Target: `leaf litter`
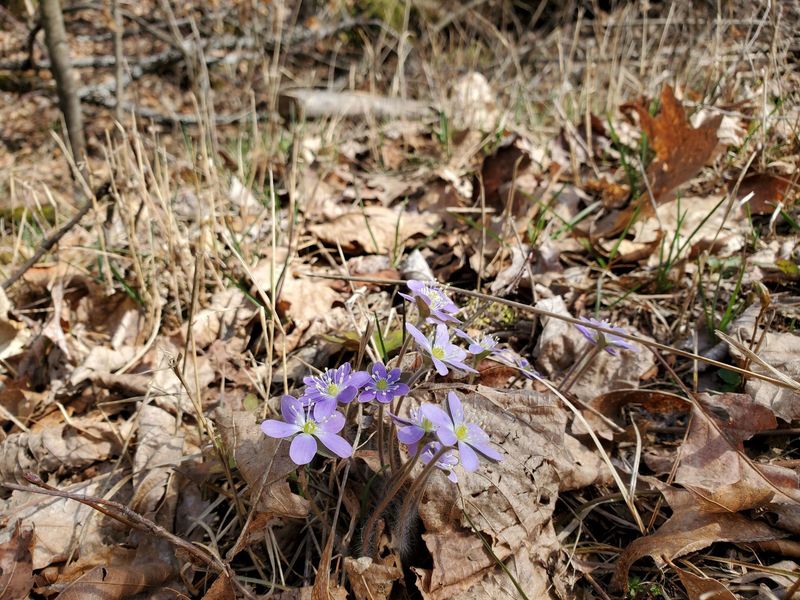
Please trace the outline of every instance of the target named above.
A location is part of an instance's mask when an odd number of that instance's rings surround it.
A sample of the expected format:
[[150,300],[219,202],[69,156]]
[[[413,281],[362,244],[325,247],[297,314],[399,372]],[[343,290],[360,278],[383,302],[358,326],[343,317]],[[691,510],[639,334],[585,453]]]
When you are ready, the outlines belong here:
[[[217,17],[242,35],[235,50],[207,16],[174,9],[206,44],[192,65],[205,65],[208,86],[178,56],[127,81],[139,117],[158,133],[158,143],[128,121],[106,138],[107,106],[95,104],[91,127],[98,152],[89,158],[95,178],[113,177],[115,199],[73,227],[47,255],[0,295],[1,416],[0,479],[9,485],[0,500],[0,597],[120,598],[134,596],[342,598],[634,597],[754,597],[753,580],[775,597],[798,589],[792,536],[798,535],[797,406],[794,321],[789,294],[797,283],[796,143],[791,142],[796,109],[784,96],[797,77],[787,62],[773,79],[742,71],[709,92],[693,77],[709,68],[697,57],[717,51],[723,38],[735,54],[785,35],[785,21],[764,21],[747,44],[725,18],[710,20],[731,35],[709,34],[686,6],[673,9],[688,25],[678,34],[662,24],[624,27],[638,12],[621,8],[591,16],[595,32],[566,14],[527,27],[505,23],[487,44],[484,25],[498,17],[491,1],[451,13],[415,9],[386,30],[405,32],[390,43],[373,20],[343,21],[345,34],[331,37],[310,17],[298,25],[272,4],[261,13],[237,2]],[[452,371],[438,381],[420,382],[398,412],[443,402],[451,390],[462,396],[465,418],[482,429],[502,458],[473,471],[444,462],[430,476],[416,463],[394,504],[375,510],[395,482],[393,461],[413,460],[413,452],[379,445],[392,435],[388,415],[355,402],[345,406],[344,438],[359,441],[350,459],[333,461],[326,453],[298,469],[286,443],[264,435],[259,423],[280,415],[281,395],[300,392],[304,379],[344,363],[400,366],[408,379],[428,363],[403,341],[418,307],[400,300],[407,279],[437,280],[453,287],[469,335],[493,334],[503,352],[475,356],[476,375]],[[50,137],[25,128],[31,108],[4,89],[3,141],[31,137],[30,149],[7,152],[19,165],[0,173],[14,210],[2,214],[1,273],[7,278],[76,208],[66,164]],[[525,74],[534,45],[548,61],[510,87],[506,68],[458,67],[459,76],[437,81],[443,58],[438,36],[474,32],[476,48]],[[253,81],[255,102],[245,98],[234,73],[272,72],[271,53],[251,52],[250,29],[267,15],[287,36],[312,35],[275,48],[295,92]],[[125,21],[151,48],[125,37],[125,53],[171,52],[187,43],[143,14]],[[40,495],[47,488],[115,500],[153,525],[148,535],[133,527],[118,506],[106,514],[68,498]],[[574,328],[573,317],[603,319],[627,335],[615,356]],[[620,53],[607,72],[582,70],[611,39],[652,52],[652,64]],[[191,130],[198,96],[219,118],[255,108],[251,125],[203,122],[203,133]],[[364,81],[357,65],[365,41],[398,45],[369,66],[378,77]],[[274,119],[282,104],[262,104],[261,94],[310,105],[302,123]],[[656,74],[681,46],[689,46],[687,73]],[[339,90],[337,60],[348,60],[353,90]],[[373,553],[361,537],[372,513],[379,517]],[[109,50],[85,34],[78,54],[101,55]],[[3,47],[22,49],[24,35],[2,30]],[[85,69],[86,86],[103,86],[102,66]],[[317,67],[332,75],[327,91],[312,89]],[[407,495],[418,502],[407,523],[399,517]],[[92,31],[92,22],[69,16],[70,29]],[[417,27],[420,42],[410,54],[403,39]],[[602,102],[587,91],[602,81],[609,92]],[[644,75],[636,84],[613,69]],[[45,118],[56,121],[55,105],[48,100]],[[465,296],[473,288],[494,296]]]

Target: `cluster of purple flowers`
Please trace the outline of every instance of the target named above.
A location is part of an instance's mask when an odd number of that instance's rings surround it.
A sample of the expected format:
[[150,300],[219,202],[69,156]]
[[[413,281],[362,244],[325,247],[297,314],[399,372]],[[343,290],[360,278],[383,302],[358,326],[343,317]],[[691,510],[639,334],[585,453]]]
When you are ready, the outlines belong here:
[[[337,408],[357,400],[362,403],[376,402],[380,406],[391,405],[394,409],[394,400],[409,394],[410,390],[399,367],[389,369],[378,361],[367,371],[354,371],[349,363],[304,379],[305,388],[299,398],[284,395],[281,400],[282,421],[269,419],[260,425],[266,435],[276,438],[291,438],[290,457],[298,465],[308,464],[320,450],[318,441],[326,454],[347,458],[352,455],[353,447],[340,433],[345,425],[346,418]],[[466,362],[471,354],[475,363],[486,357],[515,369],[528,379],[541,378],[529,362],[509,349],[500,347],[497,339],[488,334],[474,338],[455,326],[452,333],[467,343],[466,349],[453,343],[450,326],[462,324],[456,316],[460,309],[435,282],[409,281],[408,286],[410,293],[401,295],[415,304],[420,312],[417,324],[406,323],[406,329],[420,352],[428,359],[423,369],[432,367],[439,375],[445,376],[453,369],[473,373],[478,372]],[[487,434],[477,424],[465,422],[461,401],[453,391],[448,393],[446,410],[427,402],[410,410],[410,419],[389,413],[397,426],[397,439],[425,464],[432,462],[453,481],[457,481],[453,468],[460,463],[465,470],[471,472],[478,468],[480,456],[497,462],[503,458],[490,444]],[[591,326],[600,326],[624,333],[621,329],[593,319],[583,319],[587,326],[576,326],[587,339],[610,354],[616,355],[619,349],[631,349],[632,345],[617,335],[599,332]],[[420,328],[425,323],[431,327],[427,336]],[[405,377],[406,381],[417,380],[413,377]]]
[[357,398],[361,402],[377,401],[382,404],[388,404],[395,398],[409,393],[409,386],[400,381],[401,369],[388,369],[381,363],[374,363],[368,371],[354,371],[348,362],[335,369],[329,369],[318,375],[304,378],[305,388],[299,399],[289,395],[282,396],[281,403],[282,421],[269,419],[263,422],[260,427],[266,435],[276,438],[292,438],[289,457],[298,465],[308,464],[318,451],[317,439],[329,452],[346,459],[352,455],[352,447],[339,433],[345,425],[345,416],[337,410],[339,404],[348,404]]

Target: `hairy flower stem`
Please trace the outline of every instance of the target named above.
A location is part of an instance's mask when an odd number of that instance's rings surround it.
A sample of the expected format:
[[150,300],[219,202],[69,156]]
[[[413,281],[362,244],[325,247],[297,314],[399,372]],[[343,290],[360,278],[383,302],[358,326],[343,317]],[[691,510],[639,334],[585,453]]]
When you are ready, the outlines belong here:
[[409,511],[417,506],[419,501],[422,497],[426,484],[438,461],[447,451],[452,449],[443,445],[439,450],[425,467],[425,468],[418,478],[412,483],[402,505],[399,513],[398,522],[405,522]]
[[[398,469],[396,448],[396,425],[394,421],[392,421],[390,431],[389,457],[393,471]],[[407,383],[410,388],[422,375],[428,371],[430,367],[430,363],[424,361],[422,366],[411,376]],[[396,404],[392,408],[392,413],[398,415],[403,403],[405,396],[403,396],[398,399]]]
[[564,394],[568,393],[571,388],[578,380],[592,363],[605,346],[605,344],[599,341],[593,348],[591,352],[584,356],[582,360],[576,362],[564,378],[558,388],[560,392]]
[[422,444],[420,444],[414,457],[393,476],[394,481],[376,508],[369,517],[363,531],[362,540],[362,554],[366,556],[370,556],[370,549],[372,545],[372,534],[378,519],[383,513],[402,487],[416,462],[421,454],[422,448]]
[[377,439],[379,459],[380,464],[382,467],[386,467],[384,447],[384,406],[381,402],[378,407],[378,412],[376,424],[377,432]]

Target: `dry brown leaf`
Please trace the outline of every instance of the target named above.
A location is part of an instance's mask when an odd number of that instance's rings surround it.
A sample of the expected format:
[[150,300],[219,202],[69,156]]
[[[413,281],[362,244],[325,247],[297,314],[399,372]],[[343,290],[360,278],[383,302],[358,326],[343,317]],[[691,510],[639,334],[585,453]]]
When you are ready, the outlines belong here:
[[719,541],[736,542],[747,542],[777,539],[786,535],[762,522],[737,513],[718,512],[714,513],[701,510],[696,503],[696,497],[690,492],[667,486],[660,482],[652,481],[663,493],[673,512],[672,516],[653,534],[634,540],[619,557],[612,581],[614,589],[627,591],[629,567],[643,556],[650,556],[658,565],[663,566],[667,559],[671,560],[689,553],[699,550]]
[[[760,358],[787,376],[800,381],[800,336],[794,333],[767,332],[764,336],[757,353]],[[800,393],[783,386],[779,386],[754,378],[747,381],[745,390],[751,395],[758,404],[768,407],[778,417],[789,422],[800,418]],[[752,333],[752,325],[740,327],[735,324],[735,332],[740,332],[747,340]],[[751,362],[749,366],[753,370],[760,373],[769,374],[763,366]],[[759,330],[757,340],[762,335]],[[739,354],[733,349],[734,356]]]
[[229,578],[226,574],[220,574],[208,590],[203,596],[203,600],[236,600],[236,595]]
[[737,199],[740,201],[752,193],[753,197],[749,200],[748,205],[751,213],[760,215],[771,214],[776,211],[779,204],[789,207],[794,203],[795,197],[786,197],[791,182],[785,178],[763,173],[754,173],[744,178],[738,188]]
[[[54,563],[66,560],[73,551],[77,551],[75,556],[90,555],[102,550],[108,543],[113,543],[118,534],[104,523],[91,508],[76,501],[24,492],[15,491],[8,500],[0,501],[0,513],[10,519],[19,519],[26,525],[32,526],[35,532],[31,549],[33,569],[38,570]],[[98,481],[88,480],[71,488],[69,491],[91,495],[97,495],[102,489],[102,485],[108,480]],[[6,542],[11,534],[10,528],[0,529],[0,543]],[[76,540],[81,540],[80,546],[76,546]]]
[[344,567],[354,595],[357,600],[387,600],[390,596],[394,583],[403,578],[403,572],[390,555],[391,563],[377,563],[367,556],[356,559],[349,557],[345,558]]
[[325,222],[308,226],[309,231],[323,242],[335,246],[338,242],[347,252],[365,251],[379,254],[398,253],[403,247],[406,241],[415,236],[426,236],[432,234],[440,224],[439,216],[428,213],[423,214],[377,206],[369,206],[361,210],[348,212]]
[[156,589],[171,577],[173,572],[171,567],[161,562],[108,566],[99,566],[92,569],[67,586],[58,596],[56,600],[123,600],[139,593]]
[[[655,358],[643,345],[633,342],[635,350],[623,350],[615,357],[601,351],[569,391],[582,401],[589,402],[598,395],[612,390],[637,388],[642,378],[649,374],[655,365]],[[590,349],[591,345],[573,325],[558,319],[546,317],[542,319],[543,329],[533,355],[537,356],[537,365],[547,374],[557,378],[561,376]],[[557,296],[537,302],[536,307],[567,316],[571,316],[562,297]]]
[[[690,405],[688,401],[673,393],[654,390],[622,389],[608,392],[597,396],[587,403],[592,410],[584,410],[583,414],[586,420],[598,436],[610,440],[614,438],[614,432],[607,422],[600,418],[597,413],[616,423],[620,428],[629,425],[621,419],[621,408],[631,404],[641,405],[648,412],[662,414],[688,412]],[[573,434],[586,434],[583,425],[578,421],[574,421],[571,429]]]
[[135,511],[169,529],[174,521],[174,512],[177,501],[177,493],[174,469],[179,465],[183,457],[184,431],[178,428],[175,416],[153,404],[146,404],[139,410],[136,450],[133,461],[133,473],[134,495],[129,505]]
[[122,441],[132,426],[128,423],[112,424],[104,420],[98,412],[85,417],[77,417],[70,419],[70,423],[48,423],[39,431],[13,433],[0,443],[0,480],[25,482],[21,475],[28,470],[42,475],[61,469],[72,471],[85,468],[96,462],[104,460],[119,453],[122,446]]
[[[742,442],[758,431],[775,428],[775,418],[769,409],[755,404],[749,396],[742,394],[723,394],[718,396],[702,395],[699,400],[708,408],[703,411],[693,408],[691,424],[685,441],[681,448],[681,461],[675,476],[675,482],[694,492],[707,512],[732,512],[768,506],[776,495],[776,486],[791,494],[798,491],[798,475],[790,469],[766,465],[755,466],[744,455]],[[782,494],[777,494],[776,501],[786,501]]]
[[674,190],[694,177],[712,157],[718,144],[717,132],[723,115],[717,115],[706,120],[698,127],[692,127],[686,117],[684,108],[675,97],[673,90],[668,84],[662,88],[660,112],[654,117],[649,114],[648,103],[642,101],[631,106],[639,115],[641,127],[656,155],[646,170],[649,189],[624,209],[612,211],[593,225],[590,236],[594,239],[608,238],[622,231],[638,211],[641,218],[652,214],[652,203],[660,204],[669,200]]
[[441,474],[432,477],[418,509],[426,531],[423,538],[433,558],[433,568],[418,584],[425,597],[431,599],[484,597],[481,591],[502,589],[513,597],[516,593],[514,586],[485,550],[480,538],[472,529],[471,521],[491,546],[499,559],[510,564],[512,572],[530,597],[547,597],[548,580],[547,567],[557,556],[559,546],[552,528],[551,521],[561,477],[571,477],[575,467],[572,456],[564,447],[565,413],[549,396],[530,391],[502,391],[484,387],[433,386],[429,393],[441,400],[450,389],[462,396],[466,420],[480,422],[490,438],[506,458],[502,463],[484,466],[474,475],[458,470],[458,489]]
[[31,553],[33,531],[30,527],[23,529],[20,521],[16,521],[11,538],[0,545],[0,600],[16,600],[22,598],[27,598],[33,584],[33,569]]
[[30,338],[30,332],[26,326],[21,322],[10,319],[9,312],[12,308],[12,306],[6,295],[4,290],[0,288],[0,359],[4,359],[18,354],[23,348]]
[[252,494],[258,494],[255,510],[278,517],[301,518],[305,517],[308,511],[308,501],[290,491],[286,476],[297,467],[288,457],[288,444],[281,444],[281,440],[267,437],[261,430],[253,413],[245,411],[232,411],[228,409],[219,409],[216,415],[215,421],[225,447],[233,452],[233,457],[240,472],[248,484]]
[[737,597],[720,582],[710,578],[700,576],[671,564],[672,569],[677,573],[682,583],[688,594],[689,600],[737,600]]

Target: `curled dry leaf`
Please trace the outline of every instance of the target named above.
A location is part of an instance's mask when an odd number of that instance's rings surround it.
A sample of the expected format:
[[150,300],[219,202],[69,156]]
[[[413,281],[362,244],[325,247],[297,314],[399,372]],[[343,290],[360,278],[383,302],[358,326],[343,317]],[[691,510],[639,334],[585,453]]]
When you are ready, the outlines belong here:
[[659,566],[663,566],[667,559],[671,560],[706,547],[715,542],[723,541],[732,542],[748,542],[777,539],[786,535],[764,523],[738,513],[720,512],[707,512],[698,506],[695,496],[690,492],[671,487],[656,480],[643,477],[642,481],[651,481],[662,493],[673,511],[672,515],[655,533],[635,540],[623,551],[618,560],[612,582],[613,589],[627,591],[628,583],[628,572],[631,565],[644,556],[650,556]]
[[565,447],[566,413],[549,395],[523,390],[503,391],[480,386],[476,389],[468,387],[435,386],[431,392],[439,403],[450,389],[462,396],[466,419],[481,424],[494,444],[506,458],[503,462],[484,466],[474,475],[458,469],[460,493],[441,473],[432,477],[419,507],[419,513],[426,530],[423,538],[433,558],[433,568],[429,571],[417,569],[422,593],[429,599],[488,597],[505,594],[516,597],[517,589],[485,549],[481,537],[490,545],[497,558],[507,564],[523,589],[533,598],[547,597],[549,581],[548,570],[560,551],[551,522],[561,479],[578,479],[573,457]]
[[33,584],[33,570],[31,552],[33,529],[29,528],[23,529],[20,521],[16,521],[10,539],[0,545],[0,600],[14,600],[27,597]]

